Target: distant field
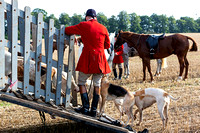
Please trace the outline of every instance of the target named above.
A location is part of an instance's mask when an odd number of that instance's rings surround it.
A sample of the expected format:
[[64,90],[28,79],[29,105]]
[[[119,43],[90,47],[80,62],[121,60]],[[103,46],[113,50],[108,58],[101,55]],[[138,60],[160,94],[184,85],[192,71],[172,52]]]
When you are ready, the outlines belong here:
[[[163,69],[161,76],[155,79],[154,84],[151,84],[149,75],[147,72],[147,78],[146,83],[141,83],[143,77],[142,68],[142,60],[138,57],[130,57],[130,72],[131,74],[129,79],[123,79],[120,81],[112,81],[113,75],[112,73],[110,77],[110,82],[120,85],[126,88],[131,91],[135,91],[140,88],[155,87],[162,88],[170,94],[175,97],[182,97],[177,101],[171,101],[169,109],[169,117],[168,126],[165,131],[162,131],[162,122],[157,110],[156,104],[149,108],[143,111],[143,123],[139,126],[132,127],[138,131],[146,128],[150,130],[150,132],[167,132],[171,133],[184,132],[200,133],[200,33],[189,33],[184,34],[190,36],[197,42],[199,51],[195,52],[188,52],[189,70],[188,78],[186,81],[176,82],[179,72],[179,66],[177,58],[175,55],[169,56],[167,59],[168,68]],[[0,117],[1,121],[0,126],[0,130],[8,128],[15,128],[41,124],[39,117],[39,113],[37,111],[15,105],[10,106],[0,106]],[[105,112],[111,116],[117,119],[119,118],[119,113],[113,103],[114,102],[107,102]],[[67,121],[61,118],[53,120],[47,114],[47,123],[53,123]],[[155,73],[156,67],[156,61],[152,59],[151,63],[153,75]],[[124,115],[123,119],[125,122],[128,118]],[[138,116],[136,121],[134,121],[134,126],[138,121]],[[67,65],[67,57],[65,57],[65,62]],[[76,45],[76,52],[78,50]],[[136,109],[135,105],[133,111]],[[57,52],[53,55],[56,56]]]

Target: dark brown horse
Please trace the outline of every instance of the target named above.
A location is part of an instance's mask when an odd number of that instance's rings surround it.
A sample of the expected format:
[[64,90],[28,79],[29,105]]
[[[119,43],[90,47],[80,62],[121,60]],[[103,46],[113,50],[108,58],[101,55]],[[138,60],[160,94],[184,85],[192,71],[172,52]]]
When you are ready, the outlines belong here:
[[[168,56],[173,54],[177,55],[178,60],[180,65],[180,69],[179,78],[177,78],[181,81],[184,68],[185,68],[185,75],[184,79],[186,79],[188,74],[188,71],[189,63],[186,56],[187,56],[187,54],[188,50],[193,51],[197,51],[197,45],[195,41],[190,37],[179,34],[175,34],[168,36],[164,37],[164,39],[159,40],[158,44],[158,48],[157,48],[155,53],[153,56],[154,59],[159,59],[164,58]],[[132,32],[127,32],[119,31],[116,42],[115,43],[114,48],[117,49],[125,42],[129,43],[129,47],[133,47],[137,50],[140,57],[141,59],[142,57],[143,69],[143,80],[144,82],[146,78],[146,74],[145,72],[147,67],[149,74],[150,72],[151,81],[153,81],[153,76],[151,72],[150,61],[150,49],[147,44],[146,42],[147,38],[151,35],[140,34],[136,34]],[[190,47],[188,39],[190,39],[193,43],[194,44]]]

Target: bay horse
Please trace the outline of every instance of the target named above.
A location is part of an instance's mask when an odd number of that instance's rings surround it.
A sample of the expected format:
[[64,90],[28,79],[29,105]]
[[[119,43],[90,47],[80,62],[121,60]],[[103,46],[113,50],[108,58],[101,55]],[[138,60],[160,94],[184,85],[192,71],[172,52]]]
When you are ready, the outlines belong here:
[[[184,80],[187,78],[188,72],[189,63],[186,56],[188,51],[197,51],[197,45],[196,43],[191,37],[179,34],[174,34],[172,35],[163,37],[165,38],[160,40],[159,40],[158,44],[158,48],[157,48],[155,53],[153,56],[154,59],[159,59],[164,58],[173,54],[174,54],[177,56],[180,66],[180,71],[178,79],[179,81],[180,79],[181,81],[184,68],[185,68],[185,73]],[[146,42],[147,38],[151,35],[145,34],[137,34],[132,32],[126,31],[119,31],[116,42],[115,41],[114,49],[118,49],[124,42],[127,42],[129,45],[129,47],[134,47],[138,52],[140,58],[142,58],[143,68],[143,81],[147,80],[146,79],[146,68],[147,68],[151,78],[151,83],[153,80],[153,76],[151,72],[150,59],[150,49],[147,44]],[[190,47],[188,39],[192,41],[193,43],[194,44]]]

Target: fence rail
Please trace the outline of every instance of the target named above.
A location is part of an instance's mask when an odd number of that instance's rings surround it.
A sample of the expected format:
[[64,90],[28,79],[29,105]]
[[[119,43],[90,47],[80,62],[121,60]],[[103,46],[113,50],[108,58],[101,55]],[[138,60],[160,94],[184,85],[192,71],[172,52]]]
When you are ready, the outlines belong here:
[[[71,78],[73,69],[73,65],[74,41],[74,36],[69,37],[65,35],[64,31],[66,26],[62,25],[59,30],[54,27],[54,20],[50,19],[48,24],[43,21],[43,14],[39,13],[37,17],[32,16],[31,13],[30,7],[25,7],[23,11],[18,8],[18,0],[12,0],[11,5],[3,1],[5,0],[0,0],[0,62],[1,60],[0,67],[0,89],[4,89],[7,85],[18,80],[18,73],[17,68],[18,52],[22,53],[24,61],[24,72],[23,81],[18,81],[14,86],[13,84],[12,90],[15,91],[18,89],[22,89],[24,95],[33,94],[35,99],[39,99],[41,96],[45,98],[45,102],[55,101],[56,105],[65,104],[65,107],[68,107],[70,102]],[[67,66],[66,65],[68,77],[67,76],[66,97],[61,97],[61,84],[63,67],[63,59],[64,43],[66,39],[69,44],[69,50],[68,54],[69,60]],[[5,51],[6,47],[10,53],[11,51],[11,64],[12,72],[10,78],[6,79],[5,74],[5,56]],[[57,77],[57,85],[55,94],[51,92],[51,79],[52,67],[56,68],[58,72]],[[30,60],[35,60],[35,86],[29,85]],[[45,90],[41,89],[41,63],[47,64],[47,72],[46,77]],[[58,57],[58,61],[52,59],[53,45],[53,41],[57,41]],[[46,45],[45,46],[45,55],[42,55],[42,45]],[[33,51],[30,50],[30,45],[32,39],[33,45]],[[44,44],[42,43],[44,38]]]

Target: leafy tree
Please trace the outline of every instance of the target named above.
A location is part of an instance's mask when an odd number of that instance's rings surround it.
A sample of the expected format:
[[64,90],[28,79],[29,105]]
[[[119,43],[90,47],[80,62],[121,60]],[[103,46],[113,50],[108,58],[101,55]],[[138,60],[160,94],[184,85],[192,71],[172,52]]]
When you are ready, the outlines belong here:
[[151,18],[149,16],[145,15],[144,16],[140,16],[141,22],[140,23],[141,29],[142,27],[141,33],[146,33],[146,34],[154,32],[152,30],[151,22]]
[[41,13],[43,14],[43,19],[44,21],[47,15],[47,13],[44,9],[36,8],[31,12],[31,15],[36,17],[37,19],[38,14]]
[[117,17],[118,23],[118,29],[125,31],[128,31],[129,29],[129,24],[130,24],[129,20],[129,16],[126,11],[121,11]]
[[153,33],[159,33],[160,25],[158,24],[159,20],[159,16],[157,14],[153,14],[150,16],[152,23],[151,22]]
[[64,24],[66,26],[70,26],[70,19],[69,15],[65,13],[61,13],[60,18],[59,16],[59,20],[60,24]]
[[167,19],[166,15],[162,15],[152,14],[151,17],[152,22],[152,26],[154,33],[163,33],[168,32],[168,17]]
[[102,13],[98,13],[97,15],[97,19],[99,23],[100,23],[106,27],[108,28],[108,21],[106,16]]
[[58,30],[60,28],[60,24],[58,19],[53,15],[55,14],[50,14],[50,16],[47,16],[44,21],[47,23],[49,23],[49,20],[52,19],[54,20],[54,25]]
[[[97,14],[97,18],[98,22],[106,26],[109,32],[116,32],[117,30],[130,31],[138,33],[147,33],[145,34],[161,33],[165,32],[166,33],[179,33],[184,32],[182,33],[191,32],[200,32],[200,19],[199,17],[196,21],[192,18],[188,17],[182,17],[178,20],[176,20],[173,16],[167,17],[165,16],[167,15],[159,15],[155,14],[155,13],[150,16],[145,15],[143,16],[139,16],[135,13],[130,14],[128,15],[126,11],[122,11],[116,16],[112,15],[109,19],[101,12]],[[77,15],[76,13],[71,17],[66,13],[61,13],[58,20],[54,15],[55,14],[49,14],[51,15],[47,16],[48,13],[44,10],[39,8],[35,8],[31,13],[31,15],[36,17],[37,19],[38,13],[42,13],[43,15],[43,20],[48,23],[50,19],[54,19],[54,24],[56,28],[60,28],[60,24],[64,24],[66,26],[75,25],[79,23],[85,19],[81,15]],[[5,32],[7,35],[7,28]]]
[[199,33],[200,31],[200,17],[195,21],[197,25],[197,29]]
[[75,25],[81,23],[79,22],[83,21],[83,19],[81,15],[77,15],[76,12],[71,18],[71,25]]
[[117,18],[113,15],[112,14],[111,18],[108,19],[108,29],[109,33],[113,33],[117,31],[118,27]]
[[170,23],[168,25],[169,29],[169,33],[174,33],[178,32],[176,21],[176,19],[172,16],[171,15],[168,19],[168,23]]
[[197,32],[198,31],[197,24],[194,20],[193,18],[187,17],[181,17],[182,20],[185,20],[185,25],[186,31],[184,32]]
[[180,20],[177,20],[177,24],[178,32],[183,33],[187,32],[186,23],[186,21],[182,19],[178,19]]
[[168,23],[169,25],[168,18],[165,16],[167,15],[160,15],[159,18],[160,21],[159,21],[161,24],[161,28],[160,32],[165,33],[167,33],[169,30]]
[[139,33],[143,30],[142,29],[140,25],[141,20],[139,16],[138,17],[136,13],[133,13],[129,15],[130,21],[130,31],[132,32]]

